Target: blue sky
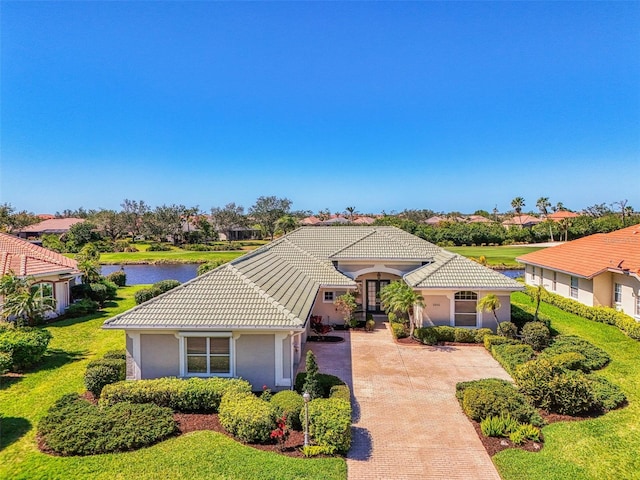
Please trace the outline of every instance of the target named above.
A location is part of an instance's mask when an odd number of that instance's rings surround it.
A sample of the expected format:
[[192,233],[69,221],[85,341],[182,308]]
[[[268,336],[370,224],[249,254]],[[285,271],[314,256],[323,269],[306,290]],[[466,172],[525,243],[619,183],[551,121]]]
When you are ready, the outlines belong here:
[[638,210],[640,204],[640,2],[481,2],[358,2],[236,3],[202,2],[4,2],[0,5],[1,49],[0,200],[37,213],[79,208],[118,208],[123,198],[142,199],[152,205],[179,203],[208,209],[234,201],[248,208],[260,194],[291,198],[294,209],[342,211],[348,205],[366,213],[426,207],[438,211],[508,210],[512,197],[523,196],[531,209],[540,195],[575,209],[626,198]]

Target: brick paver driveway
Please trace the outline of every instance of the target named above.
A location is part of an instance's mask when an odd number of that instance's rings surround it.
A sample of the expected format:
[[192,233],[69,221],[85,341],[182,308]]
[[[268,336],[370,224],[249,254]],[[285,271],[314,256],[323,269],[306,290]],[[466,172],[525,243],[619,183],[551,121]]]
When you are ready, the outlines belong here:
[[456,382],[492,377],[510,379],[506,373],[484,348],[472,346],[447,346],[439,347],[405,346],[395,344],[385,325],[379,324],[373,333],[359,331],[343,334],[345,343],[306,343],[316,354],[321,372],[335,374],[349,383],[355,396],[354,412],[353,443],[347,458],[349,479],[470,479],[487,480],[500,478],[470,423],[462,412],[455,397]]

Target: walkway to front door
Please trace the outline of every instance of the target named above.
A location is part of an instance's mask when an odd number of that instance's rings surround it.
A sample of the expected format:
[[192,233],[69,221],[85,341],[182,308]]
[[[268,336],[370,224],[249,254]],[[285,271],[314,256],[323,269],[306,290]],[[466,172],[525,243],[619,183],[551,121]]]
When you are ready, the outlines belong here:
[[321,372],[337,375],[350,384],[355,398],[354,409],[353,443],[347,458],[349,479],[470,479],[499,480],[499,476],[489,456],[484,449],[473,427],[461,410],[455,396],[455,386],[457,382],[491,377],[509,379],[508,375],[483,348],[471,346],[455,347],[414,347],[396,345],[385,325],[379,324],[373,334],[360,331],[343,333],[346,342],[338,344],[307,343],[316,355]]

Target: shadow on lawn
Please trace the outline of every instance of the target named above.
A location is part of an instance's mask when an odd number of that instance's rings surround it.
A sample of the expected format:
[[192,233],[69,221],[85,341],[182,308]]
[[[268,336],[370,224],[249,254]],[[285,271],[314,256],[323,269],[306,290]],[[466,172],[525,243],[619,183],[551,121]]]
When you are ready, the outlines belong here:
[[59,349],[48,349],[39,365],[29,372],[37,372],[45,370],[53,370],[62,367],[62,366],[72,362],[78,361],[86,357],[87,353],[86,351],[67,351]]
[[18,440],[32,428],[32,424],[27,419],[20,417],[0,417],[0,451]]

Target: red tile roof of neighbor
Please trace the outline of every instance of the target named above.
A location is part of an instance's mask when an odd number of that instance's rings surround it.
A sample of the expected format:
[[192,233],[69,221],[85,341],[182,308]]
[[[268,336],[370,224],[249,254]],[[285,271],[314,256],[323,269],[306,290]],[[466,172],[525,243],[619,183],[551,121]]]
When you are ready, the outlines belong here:
[[553,247],[526,254],[516,259],[520,262],[560,271],[587,278],[591,278],[605,271],[613,271],[623,273],[627,272],[640,277],[640,224],[606,234],[596,234]]
[[60,272],[73,273],[78,272],[77,267],[77,262],[58,253],[35,245],[27,241],[8,234],[0,233],[0,275],[8,274],[11,271],[19,276],[24,276],[31,275],[36,276]]
[[515,216],[509,219],[502,222],[503,225],[518,225],[535,224],[543,222],[538,218],[528,215],[524,214],[524,215]]
[[23,228],[20,232],[28,233],[53,232],[67,232],[74,224],[84,222],[84,219],[76,218],[54,218],[52,219],[48,219],[43,221]]
[[551,214],[547,215],[546,219],[552,219],[550,220],[558,221],[569,218],[575,218],[579,216],[579,215],[573,212],[567,211],[558,211]]

